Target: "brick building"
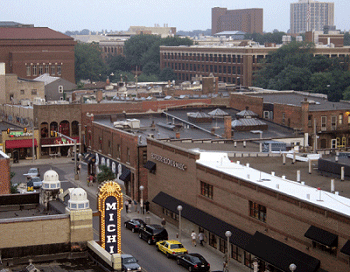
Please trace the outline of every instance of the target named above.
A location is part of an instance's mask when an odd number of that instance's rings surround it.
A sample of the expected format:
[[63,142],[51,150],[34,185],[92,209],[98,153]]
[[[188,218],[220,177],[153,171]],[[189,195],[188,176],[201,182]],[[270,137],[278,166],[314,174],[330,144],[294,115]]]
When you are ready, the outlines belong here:
[[6,63],[6,73],[16,74],[19,78],[32,79],[47,72],[52,76],[56,76],[61,77],[73,83],[75,82],[75,66],[74,47],[76,43],[73,38],[53,30],[46,27],[0,27],[0,62]]
[[350,107],[349,103],[335,102],[329,102],[326,95],[314,94],[291,91],[265,91],[261,92],[255,92],[242,94],[231,93],[230,106],[236,109],[242,110],[247,106],[261,117],[304,133],[309,145],[313,147],[313,150],[318,149],[344,149],[350,147],[350,132],[349,128],[350,124]]
[[148,173],[148,189],[149,199],[152,200],[151,211],[173,223],[178,224],[178,205],[182,205],[182,220],[181,231],[189,233],[193,230],[204,232],[208,246],[226,253],[227,248],[225,232],[231,230],[230,245],[230,257],[252,269],[255,256],[259,263],[259,271],[289,272],[289,264],[294,263],[298,270],[305,272],[328,271],[347,271],[349,267],[349,242],[350,212],[349,208],[350,199],[330,193],[281,177],[256,170],[248,165],[244,166],[238,162],[232,163],[225,153],[196,152],[154,139],[148,139],[148,160],[155,165],[155,171]]
[[0,152],[0,170],[2,174],[1,173],[0,180],[0,195],[6,194],[10,194],[11,183],[10,176],[10,159],[6,154],[1,151]]
[[[270,52],[274,52],[280,48],[280,45],[271,44],[267,47],[263,46],[252,45],[249,41],[245,41],[238,46],[200,46],[196,45],[192,46],[160,46],[160,65],[161,69],[168,67],[172,68],[178,80],[185,81],[191,80],[195,78],[207,77],[211,74],[218,78],[220,82],[225,82],[247,87],[252,86],[253,82],[253,72],[257,70],[261,67],[260,61],[266,58]],[[316,46],[313,53],[315,55],[323,55],[332,58],[343,58],[350,55],[350,47],[324,47]]]
[[263,9],[259,8],[248,9],[228,10],[227,8],[214,7],[212,10],[212,35],[220,32],[227,31],[241,31],[249,33],[263,33]]

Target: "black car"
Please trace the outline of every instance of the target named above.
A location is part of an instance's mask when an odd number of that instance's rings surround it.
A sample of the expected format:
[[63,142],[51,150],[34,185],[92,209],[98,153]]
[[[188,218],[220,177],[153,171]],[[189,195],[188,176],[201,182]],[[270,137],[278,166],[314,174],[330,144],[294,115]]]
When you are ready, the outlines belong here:
[[134,234],[134,232],[138,232],[140,228],[145,226],[147,224],[141,219],[131,219],[127,221],[124,224],[125,228],[130,229]]
[[122,266],[122,270],[123,272],[134,271],[140,271],[142,270],[140,265],[138,264],[136,259],[131,255],[129,254],[121,254]]
[[210,265],[205,259],[203,256],[197,253],[187,253],[189,254],[184,254],[177,256],[176,260],[178,265],[181,265],[185,267],[190,271],[210,271]]
[[158,241],[163,240],[168,240],[168,234],[166,229],[159,225],[155,224],[151,224],[149,225],[144,225],[146,226],[140,228],[139,231],[139,237],[140,239],[144,239],[149,245],[154,244]]

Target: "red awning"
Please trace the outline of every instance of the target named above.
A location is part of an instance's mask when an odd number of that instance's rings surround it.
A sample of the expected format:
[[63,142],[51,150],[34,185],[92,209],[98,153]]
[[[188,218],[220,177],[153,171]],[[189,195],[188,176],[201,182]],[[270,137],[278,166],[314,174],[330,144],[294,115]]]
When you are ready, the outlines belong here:
[[[5,143],[5,147],[6,149],[23,148],[27,148],[32,147],[32,139],[23,139],[21,140],[6,140]],[[37,142],[35,138],[34,141],[34,145],[37,146]]]

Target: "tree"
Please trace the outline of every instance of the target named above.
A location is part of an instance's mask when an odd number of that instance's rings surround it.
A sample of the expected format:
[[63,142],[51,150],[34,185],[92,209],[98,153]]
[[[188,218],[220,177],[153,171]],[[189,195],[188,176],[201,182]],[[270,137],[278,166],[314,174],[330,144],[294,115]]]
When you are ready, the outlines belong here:
[[170,67],[165,67],[167,68],[162,69],[159,75],[159,79],[162,81],[175,80],[176,78],[176,76],[174,72]]
[[115,71],[119,70],[122,71],[130,71],[131,69],[130,65],[128,64],[125,56],[121,55],[108,55],[106,62],[108,66],[108,70],[107,74],[111,74],[113,72],[115,75]]
[[144,65],[142,70],[144,74],[149,75],[153,74],[158,75],[160,71],[159,63],[151,62],[151,61],[149,62]]
[[107,67],[103,61],[101,57],[101,51],[97,43],[92,43],[90,44],[78,42],[75,48],[75,70],[76,82],[78,82],[82,79],[89,79],[92,81],[100,80],[101,76],[106,74]]
[[97,176],[97,181],[100,183],[105,182],[103,181],[113,180],[115,179],[115,175],[110,168],[105,165],[100,165],[100,167],[99,167],[101,171]]

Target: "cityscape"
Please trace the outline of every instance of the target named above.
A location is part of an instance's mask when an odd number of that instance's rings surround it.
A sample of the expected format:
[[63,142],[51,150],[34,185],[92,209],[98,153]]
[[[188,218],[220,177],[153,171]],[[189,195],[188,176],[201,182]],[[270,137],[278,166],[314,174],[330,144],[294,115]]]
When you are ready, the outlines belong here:
[[0,169],[0,272],[73,271],[126,271],[161,272],[169,271],[254,272],[350,272],[350,190],[347,183],[350,179],[350,38],[345,1],[294,0],[289,2],[236,4],[228,1],[184,2],[116,3],[103,1],[99,4],[79,1],[56,3],[40,0],[29,7],[10,2],[0,22]]

